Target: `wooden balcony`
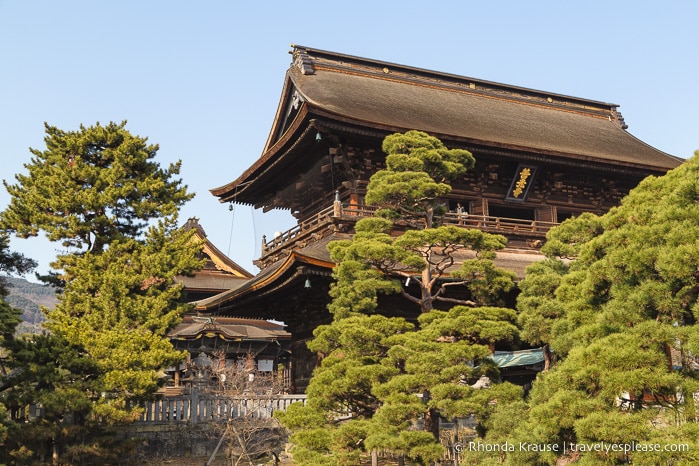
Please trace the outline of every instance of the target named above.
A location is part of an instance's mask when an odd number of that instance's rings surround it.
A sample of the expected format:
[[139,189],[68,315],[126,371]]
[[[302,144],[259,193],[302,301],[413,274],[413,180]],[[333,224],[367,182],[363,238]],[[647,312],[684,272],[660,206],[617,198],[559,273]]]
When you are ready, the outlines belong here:
[[547,232],[552,228],[559,224],[555,222],[548,222],[532,220],[518,219],[489,216],[464,214],[460,214],[449,212],[445,214],[444,221],[444,225],[455,225],[462,226],[466,228],[474,228],[491,233],[500,234],[507,236],[514,233],[524,236],[532,237],[545,238]]
[[[306,238],[334,224],[351,222],[353,223],[361,219],[374,216],[378,208],[371,206],[352,206],[335,202],[335,204],[323,209],[313,216],[300,221],[297,225],[283,233],[277,235],[271,241],[263,237],[262,250],[262,258],[275,253],[299,240]],[[467,228],[479,229],[485,232],[503,235],[509,237],[513,236],[537,240],[543,240],[550,229],[558,225],[559,223],[509,218],[451,212],[444,214],[443,225],[455,225]]]
[[267,240],[263,235],[262,250],[263,257],[285,247],[295,241],[310,234],[314,233],[334,223],[335,216],[333,206],[331,206],[322,210],[315,215],[305,219],[292,228],[275,236],[272,240]]

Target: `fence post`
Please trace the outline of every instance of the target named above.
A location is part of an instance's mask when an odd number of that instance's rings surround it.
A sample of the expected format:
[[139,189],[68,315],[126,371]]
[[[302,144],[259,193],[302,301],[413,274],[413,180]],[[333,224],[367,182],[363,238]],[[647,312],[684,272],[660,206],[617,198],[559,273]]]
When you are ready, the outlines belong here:
[[199,415],[198,410],[199,412],[199,402],[198,391],[196,388],[192,388],[190,407],[190,419],[192,423],[197,423]]
[[[305,405],[307,400],[304,396],[295,395],[261,396],[256,395],[223,397],[208,395],[193,388],[190,394],[164,398],[143,403],[143,412],[140,416],[138,422],[146,423],[163,422],[184,422],[199,423],[230,418],[250,416],[257,419],[270,417],[274,411],[279,410],[286,411],[291,404],[299,402]],[[26,414],[19,410],[13,410],[10,414],[18,418],[24,415],[34,415],[35,407],[26,407]]]

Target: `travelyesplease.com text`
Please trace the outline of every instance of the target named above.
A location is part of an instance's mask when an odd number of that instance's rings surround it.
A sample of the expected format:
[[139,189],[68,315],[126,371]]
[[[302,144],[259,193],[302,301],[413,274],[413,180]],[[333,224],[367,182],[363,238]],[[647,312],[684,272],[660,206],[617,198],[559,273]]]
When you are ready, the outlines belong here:
[[607,442],[573,443],[564,442],[563,444],[551,443],[537,443],[521,442],[515,443],[511,442],[495,443],[469,442],[466,444],[456,444],[454,449],[458,452],[470,451],[473,452],[493,452],[491,453],[520,451],[533,452],[553,452],[557,453],[576,452],[601,452],[610,453],[621,452],[625,453],[642,452],[685,452],[689,451],[689,444],[667,444],[636,442],[634,441],[630,443],[611,443]]

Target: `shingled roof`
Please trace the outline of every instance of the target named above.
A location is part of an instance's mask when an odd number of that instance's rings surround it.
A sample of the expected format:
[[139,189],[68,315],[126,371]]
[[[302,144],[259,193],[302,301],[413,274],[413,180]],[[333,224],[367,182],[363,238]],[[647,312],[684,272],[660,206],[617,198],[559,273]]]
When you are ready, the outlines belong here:
[[249,184],[259,176],[287,166],[281,161],[305,140],[314,135],[313,127],[332,123],[388,133],[417,129],[430,133],[444,140],[479,147],[535,154],[553,159],[583,161],[635,168],[660,174],[679,165],[683,160],[649,146],[626,131],[627,126],[617,109],[618,105],[437,72],[295,45],[293,49],[293,62],[287,73],[280,106],[263,154],[238,180],[210,191],[222,201],[231,201],[235,195],[236,202],[254,204],[256,200],[245,194],[255,192]]
[[203,336],[217,336],[229,340],[264,340],[273,341],[290,339],[290,334],[284,330],[284,325],[259,319],[227,317],[202,317],[186,315],[181,323],[169,332],[167,336],[172,339],[188,340],[201,338]]

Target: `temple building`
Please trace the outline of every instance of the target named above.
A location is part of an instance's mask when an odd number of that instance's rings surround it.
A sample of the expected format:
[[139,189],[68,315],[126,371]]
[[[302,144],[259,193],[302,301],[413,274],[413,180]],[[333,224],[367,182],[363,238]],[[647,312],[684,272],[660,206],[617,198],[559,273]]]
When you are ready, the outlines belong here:
[[[293,45],[292,62],[284,79],[280,102],[262,155],[243,173],[226,185],[210,190],[221,202],[249,205],[265,210],[286,209],[299,221],[293,229],[263,241],[261,257],[255,262],[261,271],[241,285],[196,302],[199,314],[273,319],[284,322],[291,333],[293,389],[303,391],[317,360],[304,346],[317,325],[332,320],[326,309],[333,265],[326,247],[329,241],[351,237],[356,220],[373,215],[374,209],[363,202],[370,175],[385,167],[381,143],[386,135],[416,129],[437,137],[448,147],[470,150],[477,165],[452,183],[445,222],[507,236],[508,248],[498,254],[497,263],[522,277],[526,266],[542,258],[539,251],[548,230],[568,218],[586,212],[602,214],[614,206],[647,175],[661,175],[680,164],[682,160],[647,145],[629,133],[617,105]],[[383,313],[404,315],[418,312],[413,305],[395,297],[385,297],[380,304]]]

